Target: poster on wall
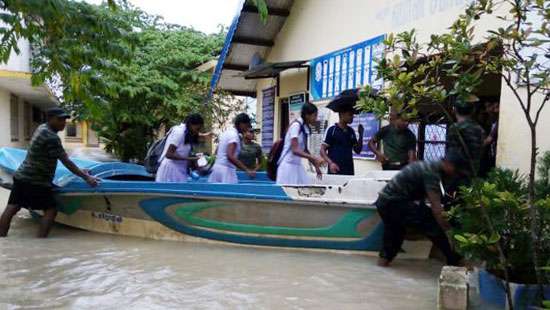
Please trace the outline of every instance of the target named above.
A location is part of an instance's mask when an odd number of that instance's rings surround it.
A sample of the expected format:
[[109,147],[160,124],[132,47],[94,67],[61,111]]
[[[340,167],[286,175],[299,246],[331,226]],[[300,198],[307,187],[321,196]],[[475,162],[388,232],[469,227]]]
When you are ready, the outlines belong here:
[[289,124],[290,124],[296,119],[300,117],[301,108],[306,101],[306,94],[304,93],[301,93],[289,96]]
[[325,107],[319,107],[318,114],[318,118],[316,123],[310,126],[311,130],[311,134],[308,140],[308,148],[311,154],[318,156],[320,155],[320,148],[324,138],[324,135],[328,127],[329,123],[330,110]]
[[262,115],[261,138],[262,136],[261,145],[264,152],[269,152],[273,143],[274,129],[274,104],[276,87],[271,87],[266,89],[262,90]]
[[354,129],[358,137],[358,128],[359,124],[363,125],[364,129],[363,144],[363,148],[360,154],[354,153],[354,158],[375,159],[375,155],[368,146],[368,141],[379,131],[380,127],[380,122],[373,113],[362,113],[355,116],[353,122],[350,126]]
[[381,88],[383,84],[383,80],[377,78],[378,72],[376,66],[376,61],[382,58],[384,54],[384,48],[383,41],[385,36],[381,35],[337,51],[321,56],[310,61],[310,88],[311,100],[316,101],[331,98],[338,95],[341,91],[354,88],[358,88],[366,85],[370,85],[377,89]]

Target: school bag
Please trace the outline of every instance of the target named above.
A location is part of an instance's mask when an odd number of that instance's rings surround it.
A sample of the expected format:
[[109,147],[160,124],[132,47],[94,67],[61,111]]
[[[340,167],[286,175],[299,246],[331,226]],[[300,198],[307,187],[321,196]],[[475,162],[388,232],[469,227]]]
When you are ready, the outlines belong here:
[[146,156],[144,160],[144,166],[147,172],[151,174],[156,174],[160,165],[160,158],[162,154],[168,137],[171,134],[172,130],[171,128],[166,135],[162,138],[157,140],[152,143],[147,152]]
[[[286,134],[280,139],[273,143],[271,148],[267,159],[266,172],[267,176],[272,180],[275,181],[277,177],[277,171],[280,160],[283,154],[282,154],[284,147]],[[303,133],[304,137],[305,147],[305,151],[308,152],[307,145],[307,134],[302,123],[300,123],[300,133]]]

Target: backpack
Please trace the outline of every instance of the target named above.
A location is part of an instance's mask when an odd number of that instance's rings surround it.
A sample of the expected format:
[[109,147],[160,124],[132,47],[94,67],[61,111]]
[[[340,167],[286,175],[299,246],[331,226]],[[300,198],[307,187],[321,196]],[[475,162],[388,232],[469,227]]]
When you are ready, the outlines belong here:
[[157,171],[160,165],[160,158],[164,150],[165,145],[168,137],[171,134],[172,130],[171,128],[170,130],[164,137],[153,142],[149,148],[147,152],[146,156],[144,160],[144,166],[147,172],[151,174],[156,174]]
[[[266,172],[267,176],[272,180],[275,181],[277,177],[277,171],[284,147],[286,134],[285,133],[285,137],[274,142],[271,148],[267,159]],[[304,124],[300,123],[300,132],[304,134],[304,141],[306,146],[305,151],[308,152],[307,147],[307,135],[304,128]]]

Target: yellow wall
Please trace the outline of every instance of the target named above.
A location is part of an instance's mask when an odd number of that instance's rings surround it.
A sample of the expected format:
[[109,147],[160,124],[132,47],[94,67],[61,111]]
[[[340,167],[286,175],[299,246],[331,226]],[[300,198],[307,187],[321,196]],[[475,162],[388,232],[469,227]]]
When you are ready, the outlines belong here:
[[[427,41],[431,34],[444,32],[471,0],[392,0],[388,1],[366,0],[300,0],[295,2],[285,24],[276,38],[275,43],[266,58],[269,62],[312,59],[325,54],[383,34],[395,33],[416,28],[419,41]],[[528,132],[516,102],[503,83],[501,106],[501,116],[497,165],[525,171],[527,167],[528,141]],[[288,70],[280,76],[280,97],[306,90],[307,71]],[[493,16],[488,16],[478,20],[475,33],[482,34],[488,29],[495,29],[503,23]],[[265,79],[258,82],[258,107],[257,111],[258,123],[261,124],[261,90],[276,83],[274,79]],[[379,169],[379,164],[368,160],[356,160],[356,170],[358,174],[373,169]],[[275,110],[275,137],[279,131],[280,120],[278,119],[279,107],[276,103]],[[544,139],[540,135],[539,140],[544,151],[550,149],[550,139]],[[550,126],[548,120],[546,124],[541,124],[539,132],[549,132]],[[507,12],[507,7],[499,6],[495,13]],[[337,116],[333,114],[330,121],[336,121]],[[550,119],[550,111],[543,116]],[[479,40],[484,36],[478,36]]]

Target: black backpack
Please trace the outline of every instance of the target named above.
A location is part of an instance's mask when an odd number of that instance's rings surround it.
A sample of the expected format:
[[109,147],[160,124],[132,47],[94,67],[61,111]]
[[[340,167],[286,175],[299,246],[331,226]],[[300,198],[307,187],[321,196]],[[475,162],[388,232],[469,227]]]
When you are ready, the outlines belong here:
[[165,146],[167,138],[171,134],[172,130],[171,128],[166,135],[162,138],[152,143],[147,152],[146,156],[144,160],[144,166],[147,172],[151,174],[156,174],[160,165],[159,160],[161,156]]
[[[277,172],[279,161],[283,154],[282,153],[284,148],[286,133],[284,137],[274,142],[270,150],[267,160],[266,171],[267,175],[271,180],[275,181],[277,177]],[[305,147],[305,151],[308,152],[307,144],[307,140],[308,136],[302,123],[300,123],[300,133],[303,133],[304,137]]]

